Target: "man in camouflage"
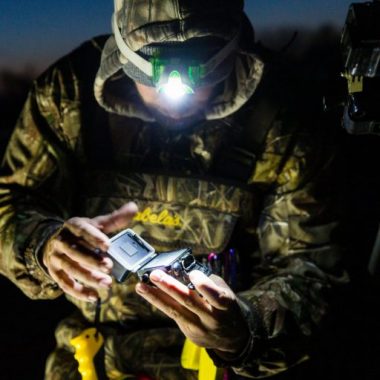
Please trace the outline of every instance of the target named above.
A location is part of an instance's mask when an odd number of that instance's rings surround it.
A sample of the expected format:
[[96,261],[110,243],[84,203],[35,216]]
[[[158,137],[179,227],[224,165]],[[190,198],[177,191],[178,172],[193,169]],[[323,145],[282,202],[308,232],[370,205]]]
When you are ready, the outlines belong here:
[[[290,99],[271,95],[283,85],[270,80],[269,64],[256,52],[252,29],[243,12],[243,1],[213,0],[123,0],[116,1],[115,23],[128,47],[143,57],[189,54],[204,62],[237,37],[236,47],[195,92],[184,106],[171,106],[156,90],[147,76],[122,53],[114,35],[95,38],[60,60],[35,81],[11,139],[2,164],[0,183],[1,213],[1,272],[32,299],[52,299],[64,294],[80,311],[60,323],[56,332],[57,347],[47,361],[46,379],[80,379],[70,340],[94,322],[97,298],[101,297],[100,328],[105,339],[105,368],[109,379],[135,378],[143,373],[154,379],[196,379],[197,372],[182,368],[179,358],[185,337],[205,348],[217,366],[228,368],[230,374],[251,378],[273,376],[309,358],[309,342],[329,312],[328,293],[346,280],[340,267],[341,251],[332,238],[337,225],[331,194],[334,157],[326,140],[320,145],[315,136],[323,136],[322,127],[293,112]],[[141,284],[132,276],[119,285],[110,276],[112,262],[106,254],[110,236],[127,227],[132,228],[160,252],[189,246],[201,261],[211,252],[236,252],[238,257],[236,278],[226,276],[226,268],[210,278],[196,271],[190,274],[196,293],[159,270],[150,274],[154,287]],[[238,152],[248,153],[249,160],[239,160]],[[263,106],[264,96],[276,98]],[[254,113],[264,108],[262,120]]]

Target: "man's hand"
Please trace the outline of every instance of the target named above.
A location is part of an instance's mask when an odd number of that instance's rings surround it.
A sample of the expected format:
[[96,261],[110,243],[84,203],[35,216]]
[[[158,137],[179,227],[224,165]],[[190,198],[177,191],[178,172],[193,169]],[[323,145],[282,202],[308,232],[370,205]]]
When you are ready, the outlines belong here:
[[44,249],[42,259],[50,275],[62,290],[73,297],[83,301],[94,302],[98,297],[98,290],[111,288],[112,283],[111,272],[113,264],[111,259],[105,255],[110,245],[108,236],[106,234],[127,228],[137,211],[137,206],[133,203],[128,203],[111,214],[99,216],[94,218],[75,217],[66,221],[60,234],[49,240]]
[[222,278],[214,275],[208,277],[200,271],[194,271],[190,273],[190,279],[197,291],[191,290],[186,286],[162,271],[156,270],[150,274],[150,280],[157,288],[141,283],[137,284],[136,291],[149,302],[175,321],[185,336],[199,346],[214,349],[222,356],[237,356],[244,348],[248,340],[248,328],[238,306],[236,296]]

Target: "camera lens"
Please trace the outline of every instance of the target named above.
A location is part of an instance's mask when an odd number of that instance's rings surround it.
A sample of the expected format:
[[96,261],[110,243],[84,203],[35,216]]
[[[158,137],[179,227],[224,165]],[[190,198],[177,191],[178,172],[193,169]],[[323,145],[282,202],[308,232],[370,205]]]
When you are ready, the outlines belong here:
[[149,274],[147,271],[146,274],[145,272],[141,278],[141,281],[146,284],[148,284],[150,281]]
[[175,262],[172,266],[172,270],[174,275],[178,277],[180,276],[182,270],[182,266],[179,262]]

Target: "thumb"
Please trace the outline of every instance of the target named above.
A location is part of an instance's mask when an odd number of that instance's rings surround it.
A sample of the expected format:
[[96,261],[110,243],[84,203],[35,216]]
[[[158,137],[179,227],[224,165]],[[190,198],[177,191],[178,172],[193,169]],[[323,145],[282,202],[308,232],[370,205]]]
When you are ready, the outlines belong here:
[[124,229],[128,227],[131,221],[138,211],[137,205],[133,202],[129,202],[113,212],[109,214],[105,215],[98,216],[92,219],[92,221],[98,224],[100,229],[105,233],[110,233],[118,231]]

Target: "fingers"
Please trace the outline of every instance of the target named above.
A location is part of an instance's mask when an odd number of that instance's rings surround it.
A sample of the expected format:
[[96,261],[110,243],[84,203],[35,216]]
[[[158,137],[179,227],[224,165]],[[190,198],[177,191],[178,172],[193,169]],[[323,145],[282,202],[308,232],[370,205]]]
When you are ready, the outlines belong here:
[[203,298],[196,292],[191,290],[171,276],[160,270],[155,270],[150,275],[150,279],[156,288],[139,282],[136,286],[136,291],[150,303],[176,322],[183,333],[196,344],[202,347],[212,348],[233,353],[238,352],[246,341],[247,331],[245,322],[237,306],[236,299],[232,291],[220,277],[210,278],[197,271],[191,272],[191,280],[196,288]]
[[193,312],[206,319],[210,314],[211,309],[209,304],[205,303],[202,299],[198,294],[198,293],[191,290],[186,286],[171,276],[160,270],[154,270],[150,275],[150,279],[154,285],[155,285],[166,293],[181,305]]
[[121,230],[127,228],[134,217],[138,211],[137,205],[133,202],[129,202],[123,206],[119,209],[109,214],[93,218],[92,220],[100,225],[103,232],[107,234]]
[[198,345],[206,346],[204,343],[204,338],[207,334],[207,330],[197,314],[192,312],[178,303],[171,297],[160,289],[152,287],[142,283],[138,283],[136,286],[137,293],[170,318],[174,320],[180,329],[184,334],[186,336],[193,340]]
[[97,290],[108,289],[112,286],[112,278],[105,273],[97,270],[84,267],[79,264],[64,253],[58,253],[56,252],[50,256],[49,263],[49,273],[63,291],[68,294],[80,300],[93,302],[98,298],[98,294]]
[[95,290],[88,288],[81,284],[76,281],[72,278],[66,273],[62,270],[55,270],[50,269],[49,272],[52,278],[65,293],[79,300],[87,302],[95,302],[99,296]]
[[170,318],[174,320],[178,325],[190,323],[195,323],[196,316],[184,307],[180,305],[171,297],[160,289],[141,283],[136,284],[136,290],[138,294],[139,294],[154,306],[160,310]]
[[214,275],[208,277],[203,273],[199,271],[195,270],[189,273],[189,277],[196,289],[207,301],[210,305],[219,310],[228,310],[236,301],[236,297],[233,292],[225,282],[222,278]]
[[98,293],[91,288],[89,288],[78,282],[72,278],[66,273],[62,271],[58,274],[57,279],[59,286],[63,289],[65,293],[79,300],[86,302],[95,302],[99,297]]
[[117,210],[109,214],[96,217],[91,219],[87,218],[76,217],[72,218],[65,222],[64,228],[71,232],[75,236],[82,239],[94,248],[99,248],[103,251],[107,251],[110,244],[108,236],[106,234],[111,233],[126,228],[138,211],[137,205],[133,202],[129,202]]
[[95,270],[90,270],[81,266],[76,262],[70,259],[67,255],[63,254],[57,254],[52,257],[50,262],[53,269],[56,268],[60,271],[67,273],[70,277],[88,286],[96,289],[107,288],[112,284],[112,278],[106,274],[102,272]]
[[54,247],[55,251],[63,253],[69,257],[73,261],[86,268],[99,271],[99,270],[109,274],[112,268],[112,260],[109,258],[99,254],[97,255],[87,249],[81,247],[81,244],[72,244],[64,239],[61,240],[57,239],[54,242]]
[[52,278],[53,278],[64,292],[78,299],[88,301],[95,301],[98,296],[98,290],[111,287],[112,279],[109,275],[113,265],[112,260],[104,254],[108,249],[110,245],[110,240],[106,234],[127,227],[129,223],[135,215],[137,211],[137,205],[131,202],[125,205],[111,214],[101,216],[91,219],[87,218],[75,217],[70,219],[64,223],[64,227],[60,235],[51,239],[45,246],[42,260]]
[[99,248],[103,251],[107,251],[110,245],[108,236],[103,233],[90,219],[86,218],[75,217],[70,219],[64,223],[64,227],[69,231],[75,236],[82,239],[89,244],[94,248]]
[[104,234],[86,218],[72,218],[65,223],[64,228],[60,234],[48,241],[45,247],[43,255],[43,261],[47,268],[50,275],[63,291],[76,299],[93,302],[98,298],[98,291],[109,288],[112,284],[112,278],[108,275],[111,271],[113,264],[111,259],[102,255],[98,247],[106,249],[108,237]]

